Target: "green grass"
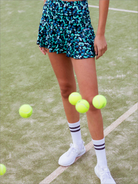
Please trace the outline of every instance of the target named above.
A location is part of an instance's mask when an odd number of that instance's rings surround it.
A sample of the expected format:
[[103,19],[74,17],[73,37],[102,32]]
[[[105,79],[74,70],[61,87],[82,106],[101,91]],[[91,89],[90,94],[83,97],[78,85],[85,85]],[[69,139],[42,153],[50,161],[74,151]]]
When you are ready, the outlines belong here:
[[[1,89],[0,118],[0,162],[6,165],[7,171],[4,176],[0,176],[1,184],[7,184],[11,183],[18,184],[37,184],[41,181],[58,167],[58,157],[67,150],[71,141],[71,138],[62,104],[58,85],[48,57],[41,54],[36,44],[37,32],[42,11],[43,1],[31,0],[17,1],[19,0],[9,0],[7,1],[1,0],[1,55],[0,72],[1,78],[0,85]],[[96,61],[99,89],[99,93],[105,95],[108,102],[106,107],[102,110],[104,122],[104,129],[108,126],[136,103],[138,99],[137,96],[137,14],[113,11],[109,11],[106,31],[106,35],[108,46],[108,50],[102,58]],[[138,170],[136,161],[137,159],[137,113],[134,113],[106,137],[106,149],[109,166],[117,184],[128,183],[136,184],[138,182],[137,171]],[[71,184],[82,184],[86,183],[91,184],[99,184],[99,180],[95,176],[93,169],[96,163],[95,154],[93,148],[84,156],[51,183],[56,184],[68,183],[69,179]],[[124,9],[137,10],[137,0],[127,0],[111,0],[110,7]],[[24,119],[19,116],[18,110],[21,105],[27,103],[33,107],[33,114],[29,119]],[[86,144],[92,140],[89,133],[85,115],[81,115],[81,124],[82,136]],[[98,9],[89,8],[93,26],[96,32],[98,20]],[[99,0],[90,0],[89,4],[97,5]]]
[[[110,8],[125,9],[127,10],[138,11],[138,1],[136,0],[130,0],[132,1],[126,0],[110,0]],[[99,4],[99,0],[88,0],[89,4],[92,5],[98,6]]]

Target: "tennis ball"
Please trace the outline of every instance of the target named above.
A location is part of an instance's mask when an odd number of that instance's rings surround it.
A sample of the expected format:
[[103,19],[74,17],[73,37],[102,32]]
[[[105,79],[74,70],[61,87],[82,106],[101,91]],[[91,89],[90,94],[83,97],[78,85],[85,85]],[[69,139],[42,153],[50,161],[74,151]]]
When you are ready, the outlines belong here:
[[70,94],[68,99],[69,101],[72,105],[76,105],[77,102],[82,99],[82,97],[78,92],[74,92]]
[[92,102],[93,106],[98,109],[104,108],[106,106],[107,102],[106,98],[102,95],[97,95],[93,98]]
[[80,113],[84,113],[88,111],[90,106],[88,102],[86,100],[82,99],[83,100],[78,101],[76,105],[75,106],[76,110]]
[[19,113],[21,117],[26,118],[30,117],[32,114],[33,110],[31,106],[27,104],[22,105],[19,109]]
[[6,172],[6,166],[2,164],[0,164],[0,175],[4,175]]

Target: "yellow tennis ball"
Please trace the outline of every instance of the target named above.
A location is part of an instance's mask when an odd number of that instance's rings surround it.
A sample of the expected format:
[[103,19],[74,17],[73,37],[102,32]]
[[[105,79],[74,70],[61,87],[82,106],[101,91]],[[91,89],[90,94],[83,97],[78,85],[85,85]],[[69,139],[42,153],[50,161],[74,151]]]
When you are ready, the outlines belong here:
[[82,99],[82,97],[78,92],[74,92],[70,94],[68,99],[69,101],[72,105],[76,105],[77,102]]
[[6,166],[2,164],[0,164],[0,175],[4,175],[6,172]]
[[19,113],[21,117],[26,118],[30,117],[32,114],[33,110],[31,106],[27,104],[22,105],[19,109]]
[[85,113],[89,110],[90,106],[88,102],[89,101],[87,101],[83,99],[79,101],[78,101],[76,105],[75,106],[76,110],[80,113]]
[[93,106],[98,109],[101,109],[105,107],[107,103],[107,102],[106,98],[102,95],[97,95],[93,98],[92,102]]

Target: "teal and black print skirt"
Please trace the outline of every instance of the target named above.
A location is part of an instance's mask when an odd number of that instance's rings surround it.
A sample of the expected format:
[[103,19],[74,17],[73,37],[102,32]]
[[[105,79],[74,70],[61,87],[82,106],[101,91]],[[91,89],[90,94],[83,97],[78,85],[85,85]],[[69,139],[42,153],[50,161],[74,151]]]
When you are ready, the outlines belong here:
[[46,0],[46,1],[43,7],[42,17],[40,23],[38,33],[37,43],[40,47],[44,47],[49,49],[49,52],[64,53],[66,53],[67,58],[68,57],[72,57],[76,59],[95,57],[94,46],[94,42],[95,36],[90,17],[87,0],[77,1],[72,1],[52,0]]

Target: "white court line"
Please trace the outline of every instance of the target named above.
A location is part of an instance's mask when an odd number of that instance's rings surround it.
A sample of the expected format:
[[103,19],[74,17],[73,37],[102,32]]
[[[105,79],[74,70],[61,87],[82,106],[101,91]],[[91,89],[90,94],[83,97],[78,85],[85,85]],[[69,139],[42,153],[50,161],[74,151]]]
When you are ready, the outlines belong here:
[[[108,9],[111,10],[124,12],[134,13],[138,13],[138,11],[127,10],[123,9],[110,8]],[[89,5],[89,7],[98,8],[99,8],[99,6]]]
[[[109,126],[104,130],[104,136],[106,136],[111,132],[120,124],[125,120],[131,115],[138,109],[138,103],[137,103],[133,106],[121,116]],[[48,184],[50,183],[62,173],[69,167],[67,167],[60,166],[48,176],[42,181],[38,184]],[[91,142],[90,142],[85,146],[86,150],[87,153],[93,146],[92,140]],[[80,157],[76,159],[77,161]]]

